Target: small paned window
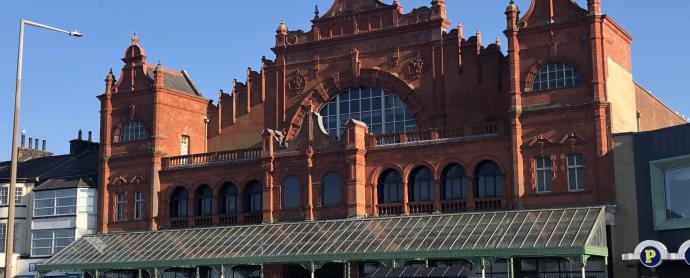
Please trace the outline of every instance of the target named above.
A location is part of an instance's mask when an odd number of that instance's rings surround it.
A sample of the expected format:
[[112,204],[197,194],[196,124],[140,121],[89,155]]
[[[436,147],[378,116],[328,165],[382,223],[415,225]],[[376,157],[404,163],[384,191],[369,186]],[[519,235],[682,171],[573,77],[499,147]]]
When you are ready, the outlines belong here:
[[427,167],[421,167],[414,170],[411,175],[408,184],[410,185],[409,200],[411,202],[430,201],[435,198],[434,185],[434,181],[433,176],[431,172]]
[[282,192],[282,208],[292,209],[295,208],[299,208],[300,204],[300,183],[298,178],[294,176],[289,176],[285,181],[283,185]]
[[34,206],[33,213],[34,217],[56,216],[76,214],[77,205],[77,189],[63,189],[61,190],[51,190],[34,192]]
[[585,191],[584,166],[583,156],[579,154],[567,155],[568,183],[568,187],[570,192]]
[[579,84],[580,77],[576,70],[571,65],[565,64],[547,64],[540,69],[538,74],[534,79],[532,86],[533,91],[543,91],[564,88],[573,87]]
[[32,236],[31,255],[37,257],[51,256],[57,253],[66,247],[75,240],[75,229],[56,229],[54,230],[38,230],[32,232]]
[[126,197],[125,193],[118,193],[116,196],[117,200],[116,201],[116,220],[121,221],[126,219],[126,214],[125,216],[126,208]]
[[129,121],[124,127],[119,135],[114,142],[119,143],[123,143],[133,141],[143,140],[148,137],[148,133],[146,129],[142,123],[138,121]]
[[502,174],[498,165],[492,161],[484,161],[478,165],[474,175],[474,181],[475,197],[480,198],[494,198],[503,196],[503,189]]
[[380,88],[362,87],[350,89],[337,95],[321,108],[319,112],[323,119],[323,123],[324,127],[328,133],[339,138],[343,134],[346,123],[350,119],[355,119],[363,122],[367,124],[369,128],[369,132],[376,134],[400,132],[408,131],[417,129],[417,123],[404,102],[397,96]]
[[0,187],[0,205],[8,205],[8,192],[9,192],[7,187]]
[[548,157],[540,157],[536,159],[536,184],[538,193],[548,193],[552,192],[552,160]]
[[135,203],[134,218],[135,220],[139,220],[143,219],[144,211],[144,193],[142,192],[136,192],[135,195]]
[[443,189],[442,194],[442,199],[447,200],[456,200],[465,199],[468,197],[467,182],[467,177],[465,171],[459,164],[454,164],[449,166],[443,171],[442,176],[442,185]]
[[339,176],[335,172],[331,172],[324,176],[322,184],[323,184],[323,206],[333,206],[341,204],[341,181]]
[[180,155],[183,156],[188,155],[190,152],[190,137],[185,135],[183,135],[182,137],[181,135]]
[[15,200],[16,204],[21,204],[22,202],[22,198],[24,194],[23,188],[21,187],[15,187]]
[[403,187],[402,180],[399,173],[394,170],[387,170],[379,177],[378,186],[378,200],[380,204],[393,203],[403,203]]

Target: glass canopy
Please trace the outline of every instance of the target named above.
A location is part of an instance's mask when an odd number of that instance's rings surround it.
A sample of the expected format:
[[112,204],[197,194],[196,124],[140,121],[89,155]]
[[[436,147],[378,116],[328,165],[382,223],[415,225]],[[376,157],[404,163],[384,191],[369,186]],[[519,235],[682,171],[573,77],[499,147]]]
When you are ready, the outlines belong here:
[[450,214],[287,223],[146,232],[91,235],[81,238],[38,267],[39,271],[65,270],[127,269],[205,265],[226,265],[301,262],[319,262],[375,260],[388,261],[396,259],[504,257],[525,256],[575,256],[590,255],[607,256],[606,241],[602,207]]

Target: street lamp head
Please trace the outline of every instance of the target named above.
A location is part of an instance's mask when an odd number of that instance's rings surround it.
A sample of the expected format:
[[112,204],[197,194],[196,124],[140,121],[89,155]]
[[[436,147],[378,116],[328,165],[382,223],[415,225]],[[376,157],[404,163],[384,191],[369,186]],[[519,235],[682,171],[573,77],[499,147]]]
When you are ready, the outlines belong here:
[[81,37],[84,35],[80,33],[81,32],[75,31],[71,31],[67,34],[74,37]]

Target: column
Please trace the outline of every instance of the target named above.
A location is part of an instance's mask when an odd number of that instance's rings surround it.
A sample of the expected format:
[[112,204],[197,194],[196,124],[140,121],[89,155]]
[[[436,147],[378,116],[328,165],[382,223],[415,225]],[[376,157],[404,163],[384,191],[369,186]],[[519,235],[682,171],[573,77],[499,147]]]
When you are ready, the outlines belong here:
[[509,278],[515,278],[515,272],[514,257],[513,259],[512,257],[507,259],[508,275]]
[[404,215],[408,215],[409,213],[409,195],[408,182],[406,178],[404,177],[402,177],[403,181],[402,180],[403,190],[403,213]]
[[442,180],[434,179],[434,191],[435,195],[434,202],[434,212],[441,212],[441,202],[442,202],[441,198],[442,194],[441,195],[442,190],[441,181]]

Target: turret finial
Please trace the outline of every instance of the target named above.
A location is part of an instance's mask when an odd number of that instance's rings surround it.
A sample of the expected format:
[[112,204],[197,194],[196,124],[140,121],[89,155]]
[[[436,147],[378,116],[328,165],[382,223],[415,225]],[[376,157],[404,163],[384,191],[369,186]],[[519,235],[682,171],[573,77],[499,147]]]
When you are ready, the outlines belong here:
[[135,31],[134,33],[131,40],[132,41],[132,45],[138,45],[139,43],[139,38],[137,33]]
[[317,3],[315,6],[314,16],[315,15],[314,19],[318,19],[320,17],[320,13],[319,8]]

